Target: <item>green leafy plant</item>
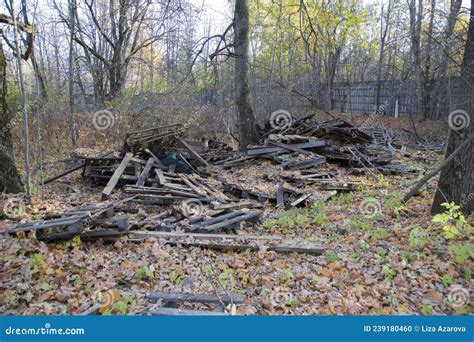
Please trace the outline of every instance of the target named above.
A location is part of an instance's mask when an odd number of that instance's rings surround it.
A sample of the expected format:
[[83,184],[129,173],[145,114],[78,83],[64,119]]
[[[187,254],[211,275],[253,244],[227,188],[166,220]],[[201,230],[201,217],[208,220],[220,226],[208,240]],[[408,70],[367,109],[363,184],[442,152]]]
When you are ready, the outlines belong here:
[[36,267],[40,266],[44,264],[44,260],[42,255],[40,254],[34,254],[29,260],[29,264],[34,267]]
[[41,289],[45,291],[49,291],[53,289],[53,288],[54,287],[49,284],[45,282],[43,282],[40,286]]
[[380,258],[384,258],[387,254],[387,250],[383,248],[379,248],[376,252],[376,255]]
[[271,229],[273,227],[274,223],[274,221],[270,220],[266,220],[268,221],[263,222],[262,227],[265,229]]
[[384,208],[385,208],[392,211],[397,217],[401,214],[407,211],[407,209],[397,195],[392,195],[391,197],[387,199],[384,203]]
[[385,265],[382,268],[382,274],[383,274],[386,281],[391,281],[395,278],[396,274],[396,271],[395,271],[389,267],[391,266]]
[[385,229],[377,229],[369,232],[369,235],[372,240],[377,241],[382,240],[386,238],[390,235],[388,231]]
[[453,243],[448,246],[448,252],[452,255],[454,256],[455,260],[458,264],[462,264],[463,263],[470,258],[474,257],[474,248],[472,244],[468,242],[466,243],[456,243],[458,244]]
[[426,245],[429,239],[429,236],[427,232],[423,228],[419,227],[414,227],[410,232],[409,239],[408,237],[409,245],[412,247],[418,248]]
[[350,225],[352,230],[357,230],[361,229],[362,225],[362,223],[355,217],[351,217],[350,220]]
[[450,203],[446,202],[441,204],[441,206],[445,207],[446,211],[443,213],[435,215],[432,220],[433,223],[436,223],[441,226],[445,237],[448,239],[452,239],[461,234],[468,225],[465,218],[460,210],[461,207],[453,202]]
[[327,219],[327,214],[326,216],[325,212],[320,212],[313,218],[313,222],[317,225],[319,226],[325,223]]
[[116,302],[101,315],[111,315],[115,314],[124,315],[127,313],[129,305],[134,301],[134,297],[132,296],[125,296],[120,300]]
[[19,297],[16,295],[10,295],[5,298],[4,303],[7,308],[11,308],[12,309],[18,307],[20,304],[20,297]]
[[172,273],[171,275],[171,279],[175,285],[179,285],[182,281],[184,279],[184,275],[180,274],[176,272],[177,273]]
[[293,307],[296,307],[300,305],[300,301],[296,298],[290,295],[289,295],[286,300],[286,304]]
[[311,208],[311,211],[314,216],[313,218],[313,222],[317,225],[322,225],[326,222],[327,218],[327,216],[325,212],[325,203],[319,200],[313,204]]
[[295,224],[300,226],[304,226],[308,225],[309,221],[308,217],[304,215],[300,214],[297,214],[294,220]]
[[366,241],[362,239],[359,243],[358,246],[360,248],[363,250],[367,250],[371,247],[370,246]]
[[419,258],[417,253],[412,253],[408,251],[403,251],[402,254],[402,258],[406,264],[408,264],[413,261]]
[[336,252],[333,252],[329,253],[326,257],[326,261],[329,263],[333,263],[338,261],[339,259],[339,258]]
[[236,280],[234,276],[234,270],[230,268],[225,268],[219,276],[219,281],[223,287],[227,287],[227,285],[230,285],[231,287],[235,287],[236,283]]
[[146,267],[145,267],[138,269],[135,273],[134,278],[138,280],[150,280],[154,279],[154,271],[152,268]]
[[293,275],[291,271],[289,270],[285,270],[281,273],[280,278],[280,282],[282,283],[286,283],[290,281],[293,277]]
[[421,309],[422,310],[420,310],[423,315],[428,315],[432,314],[433,309],[431,305],[423,305]]
[[446,288],[450,286],[452,284],[453,280],[451,276],[452,275],[446,274],[444,276],[443,274],[442,281],[443,287]]
[[344,208],[345,207],[349,204],[353,202],[353,194],[349,192],[349,193],[346,194],[342,193],[338,196],[334,198],[333,203],[339,206]]
[[356,252],[352,254],[351,257],[353,259],[357,261],[361,259],[362,256],[360,252]]

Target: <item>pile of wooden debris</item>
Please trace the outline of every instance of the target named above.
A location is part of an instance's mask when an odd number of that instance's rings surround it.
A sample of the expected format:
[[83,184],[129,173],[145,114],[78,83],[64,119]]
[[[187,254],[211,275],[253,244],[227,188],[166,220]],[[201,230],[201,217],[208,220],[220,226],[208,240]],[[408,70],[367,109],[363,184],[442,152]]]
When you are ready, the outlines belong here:
[[[185,140],[186,127],[179,124],[158,127],[127,133],[123,146],[93,156],[75,155],[77,163],[69,169],[42,182],[46,184],[81,169],[84,180],[101,189],[101,202],[94,205],[60,213],[48,213],[40,220],[18,224],[7,230],[11,234],[24,234],[31,231],[40,241],[51,242],[69,239],[78,236],[83,240],[113,241],[126,235],[129,240],[138,242],[147,239],[156,239],[166,244],[228,250],[266,250],[278,252],[308,253],[318,255],[324,253],[324,248],[306,240],[287,240],[276,236],[254,235],[247,230],[239,233],[240,229],[258,222],[268,207],[291,208],[310,205],[318,201],[325,201],[337,193],[355,190],[359,182],[350,175],[364,173],[404,173],[409,172],[403,164],[390,164],[394,158],[393,136],[382,127],[367,129],[358,128],[343,120],[333,120],[319,124],[309,117],[297,120],[290,117],[291,125],[279,127],[269,122],[261,132],[260,144],[248,147],[246,152],[234,151],[224,143],[215,141],[198,142]],[[148,314],[177,314],[173,308],[175,303],[189,298],[181,298],[179,294],[157,294],[154,299],[160,298],[170,305],[163,305]],[[218,303],[216,314],[228,313],[221,308],[229,302],[242,303],[242,297],[226,300],[201,295],[196,301]]]
[[[408,172],[404,165],[390,165],[393,155],[392,139],[385,128],[360,129],[341,119],[333,120],[319,124],[310,117],[299,119],[289,118],[291,125],[278,126],[268,121],[261,133],[261,143],[257,146],[249,146],[245,153],[234,151],[223,143],[207,143],[187,141],[183,137],[187,129],[180,124],[157,127],[127,133],[123,146],[92,157],[79,156],[77,165],[43,182],[45,184],[82,168],[84,178],[103,188],[101,194],[102,202],[95,206],[49,215],[42,220],[19,224],[9,229],[10,233],[34,231],[38,239],[48,242],[69,239],[77,235],[86,240],[97,239],[112,240],[127,234],[131,239],[160,238],[168,242],[225,249],[257,249],[264,243],[276,251],[295,251],[321,254],[323,249],[304,241],[282,241],[273,237],[219,234],[223,232],[235,232],[242,222],[256,223],[262,213],[260,209],[265,205],[270,205],[289,208],[311,204],[319,200],[326,200],[337,192],[354,190],[357,183],[338,180],[338,170],[329,164],[339,164],[349,172],[380,172],[403,173]],[[265,189],[243,183],[238,179],[222,176],[222,169],[231,169],[257,159],[270,161],[281,171],[274,175]],[[158,209],[159,213],[135,219],[129,219],[129,213],[138,211],[139,207],[146,207],[148,213]]]

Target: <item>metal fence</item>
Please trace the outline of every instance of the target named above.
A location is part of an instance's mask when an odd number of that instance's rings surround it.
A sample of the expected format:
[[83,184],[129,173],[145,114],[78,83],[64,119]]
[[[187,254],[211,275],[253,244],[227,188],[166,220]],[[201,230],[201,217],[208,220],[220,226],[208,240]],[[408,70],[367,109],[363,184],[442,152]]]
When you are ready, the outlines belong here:
[[[412,81],[405,82],[395,81],[385,81],[381,82],[380,86],[378,106],[377,105],[377,83],[372,81],[371,82],[345,83],[335,83],[333,91],[333,108],[342,112],[367,114],[376,113],[397,116],[402,116],[411,114],[420,115],[420,102],[418,99],[415,83]],[[463,80],[459,78],[451,78],[446,80],[446,86],[436,96],[433,90],[431,95],[437,99],[438,113],[437,117],[447,117],[452,110],[456,110],[463,101],[468,99],[462,99],[461,89]],[[435,101],[429,105],[437,106]]]

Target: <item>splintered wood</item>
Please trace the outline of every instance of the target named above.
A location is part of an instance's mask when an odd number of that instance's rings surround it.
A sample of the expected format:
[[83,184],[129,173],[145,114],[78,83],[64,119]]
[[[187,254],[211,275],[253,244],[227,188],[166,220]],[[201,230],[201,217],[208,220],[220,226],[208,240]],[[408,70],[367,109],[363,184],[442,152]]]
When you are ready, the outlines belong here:
[[[102,200],[111,200],[108,204],[51,215],[42,220],[20,224],[11,228],[10,233],[34,231],[38,240],[53,241],[68,239],[78,235],[84,240],[103,239],[113,240],[127,234],[133,239],[157,238],[172,244],[229,250],[258,250],[263,248],[280,252],[323,253],[323,248],[304,241],[286,241],[273,236],[230,235],[243,226],[258,223],[265,207],[292,208],[326,200],[338,192],[353,191],[358,183],[341,179],[344,168],[337,169],[329,162],[347,168],[345,178],[350,173],[407,173],[405,165],[389,164],[393,158],[394,135],[382,126],[366,129],[358,128],[342,119],[318,123],[310,116],[300,119],[291,118],[289,127],[279,128],[267,121],[261,133],[261,144],[248,147],[246,153],[234,151],[223,143],[209,140],[205,144],[184,140],[186,128],[180,124],[148,128],[127,133],[119,156],[116,148],[96,156],[79,157],[77,165],[45,180],[46,184],[82,168],[84,178],[99,186],[104,186],[101,195]],[[132,219],[130,212],[138,209],[146,212],[156,210],[161,211]]]

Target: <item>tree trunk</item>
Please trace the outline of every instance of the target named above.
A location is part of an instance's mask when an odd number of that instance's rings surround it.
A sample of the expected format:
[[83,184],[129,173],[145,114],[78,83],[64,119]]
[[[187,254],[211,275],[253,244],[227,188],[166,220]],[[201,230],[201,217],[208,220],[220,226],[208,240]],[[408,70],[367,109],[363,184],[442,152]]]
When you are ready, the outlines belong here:
[[428,115],[427,96],[426,90],[427,84],[424,75],[422,63],[421,46],[421,32],[423,12],[423,0],[418,0],[418,6],[416,0],[410,0],[409,5],[410,28],[411,44],[411,51],[413,67],[419,107],[419,111],[422,115],[423,119],[426,119]]
[[256,129],[256,117],[251,103],[248,76],[248,48],[249,40],[248,36],[249,30],[249,17],[247,0],[236,0],[234,17],[235,17],[234,27],[235,33],[234,42],[236,58],[235,59],[235,79],[236,101],[238,116],[238,127],[240,150],[246,150],[249,144],[257,143],[258,139],[258,135]]
[[0,131],[0,192],[13,193],[23,192],[23,187],[20,176],[14,162],[12,144],[12,139],[10,129],[15,120],[12,115],[8,112],[6,100],[7,92],[6,69],[6,61],[2,46],[0,43],[0,127],[3,127]]
[[70,26],[69,54],[68,75],[68,89],[69,95],[68,104],[69,108],[70,130],[70,136],[73,147],[76,147],[77,139],[77,127],[74,110],[74,52],[74,42],[75,18],[74,1],[70,0],[68,6],[69,4]]
[[[441,173],[437,191],[434,200],[431,210],[433,214],[442,212],[446,209],[440,205],[444,202],[454,202],[461,205],[461,209],[464,214],[468,215],[474,212],[474,155],[471,141],[464,149]],[[473,127],[474,97],[474,21],[473,12],[474,0],[471,0],[471,9],[469,26],[464,56],[461,68],[463,96],[462,97],[462,104],[459,109],[465,112],[458,112],[457,119],[460,121],[456,121],[455,116],[451,116],[451,124],[456,129],[450,129],[446,154],[448,156],[474,131]]]
[[[440,107],[442,103],[441,99],[443,99],[446,95],[448,76],[448,62],[455,39],[455,26],[462,4],[462,0],[452,0],[450,9],[444,34],[444,46],[439,47],[439,59],[440,59],[438,71],[438,75],[436,85],[433,90],[433,95],[431,99],[433,104],[432,109],[432,118],[438,118],[440,113]],[[429,52],[431,54],[430,49]]]
[[380,100],[382,77],[383,66],[385,47],[386,40],[390,24],[391,4],[391,0],[388,2],[388,6],[385,19],[386,23],[385,24],[385,28],[383,27],[384,17],[384,6],[382,3],[381,10],[381,15],[380,19],[381,23],[380,30],[380,48],[378,61],[377,66],[376,94],[375,96],[376,104],[375,113],[380,115],[379,111],[385,112],[385,109],[381,110],[379,109],[381,105]]

